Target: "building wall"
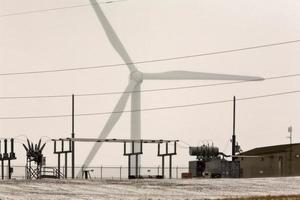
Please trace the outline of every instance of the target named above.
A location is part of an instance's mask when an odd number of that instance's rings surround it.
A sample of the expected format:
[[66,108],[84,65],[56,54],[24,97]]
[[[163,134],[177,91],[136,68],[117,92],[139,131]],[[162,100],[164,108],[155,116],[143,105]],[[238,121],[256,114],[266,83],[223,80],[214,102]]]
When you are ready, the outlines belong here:
[[284,152],[264,154],[260,154],[259,157],[249,157],[237,158],[240,162],[240,177],[246,178],[259,177],[268,177],[291,176],[300,176],[300,146],[293,146],[291,157],[290,155],[290,151],[288,150]]
[[238,178],[240,173],[239,171],[240,167],[239,162],[235,162],[224,160],[219,159],[215,160],[212,160],[208,162],[206,162],[206,165],[205,172],[216,174],[218,174],[223,178]]
[[[213,177],[232,178],[238,178],[239,176],[239,162],[234,162],[225,160],[218,159],[214,159],[204,163],[205,168],[204,169],[202,165],[201,167],[201,161],[190,161],[189,164],[189,171],[192,175],[194,177],[200,177],[204,175],[209,177]],[[201,173],[204,172],[203,174]]]

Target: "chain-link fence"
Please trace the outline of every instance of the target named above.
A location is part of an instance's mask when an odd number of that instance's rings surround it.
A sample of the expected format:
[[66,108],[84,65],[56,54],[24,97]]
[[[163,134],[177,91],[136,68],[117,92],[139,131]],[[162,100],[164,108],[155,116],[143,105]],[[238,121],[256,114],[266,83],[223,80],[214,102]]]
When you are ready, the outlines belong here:
[[[95,179],[128,179],[128,167],[121,166],[117,167],[98,166],[96,167],[90,167],[85,169],[88,174],[88,178]],[[156,167],[139,167],[139,173],[141,177],[148,178],[155,178],[162,175],[162,169],[161,165]],[[26,170],[26,166],[12,166],[13,168],[12,179],[25,179]],[[181,167],[177,166],[171,168],[171,177],[175,179],[181,178],[181,174],[189,171],[188,167]],[[85,174],[82,171],[82,167],[75,167],[75,176],[80,179],[85,178]],[[164,174],[165,178],[170,178],[170,168],[165,167]],[[7,179],[8,177],[8,166],[4,166],[4,178]],[[67,167],[67,178],[71,178],[72,172],[71,167]],[[65,167],[63,165],[60,170],[61,173],[64,177],[66,173]],[[53,166],[47,166],[46,168],[50,168],[57,169],[57,167]],[[42,172],[43,174],[43,169]]]

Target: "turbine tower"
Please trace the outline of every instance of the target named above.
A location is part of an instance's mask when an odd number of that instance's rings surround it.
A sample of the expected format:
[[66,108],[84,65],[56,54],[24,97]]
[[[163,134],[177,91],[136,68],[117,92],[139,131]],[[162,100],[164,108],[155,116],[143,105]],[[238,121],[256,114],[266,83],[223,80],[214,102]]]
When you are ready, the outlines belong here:
[[[259,81],[264,79],[256,76],[245,76],[224,74],[208,73],[199,72],[183,71],[172,71],[160,73],[143,73],[136,68],[132,60],[126,50],[104,13],[100,6],[96,0],[90,0],[90,2],[96,14],[96,15],[102,26],[108,39],[113,47],[127,65],[130,72],[129,83],[124,92],[121,96],[118,102],[114,108],[108,120],[103,129],[98,137],[100,139],[105,139],[109,134],[120,118],[130,96],[131,96],[131,108],[133,112],[131,112],[131,139],[141,139],[141,95],[140,91],[142,82],[145,80],[232,80],[255,81]],[[95,143],[92,149],[86,159],[83,165],[83,168],[87,168],[100,148],[103,143]],[[134,165],[136,161],[132,160],[132,168],[139,167]]]

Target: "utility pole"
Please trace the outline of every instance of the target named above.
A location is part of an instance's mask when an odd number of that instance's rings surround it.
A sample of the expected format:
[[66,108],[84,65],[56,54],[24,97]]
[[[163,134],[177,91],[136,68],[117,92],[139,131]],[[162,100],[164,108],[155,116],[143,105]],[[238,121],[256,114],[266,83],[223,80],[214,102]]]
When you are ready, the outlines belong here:
[[291,177],[292,173],[292,126],[289,126],[288,129],[288,131],[290,135],[288,137],[290,140],[290,144],[289,159],[289,174]]
[[[72,146],[71,150],[72,148],[72,179],[76,178],[75,177],[75,142],[73,139],[71,145]],[[72,131],[71,138],[74,139],[75,138],[74,125],[74,94],[72,94]]]
[[290,140],[290,144],[292,144],[292,126],[290,126],[289,128],[288,126],[288,131],[290,135],[288,137]]
[[233,127],[232,142],[232,161],[236,160],[235,159],[234,157],[236,153],[236,135],[235,130],[236,132],[235,128],[236,130],[236,98],[234,95],[233,102]]

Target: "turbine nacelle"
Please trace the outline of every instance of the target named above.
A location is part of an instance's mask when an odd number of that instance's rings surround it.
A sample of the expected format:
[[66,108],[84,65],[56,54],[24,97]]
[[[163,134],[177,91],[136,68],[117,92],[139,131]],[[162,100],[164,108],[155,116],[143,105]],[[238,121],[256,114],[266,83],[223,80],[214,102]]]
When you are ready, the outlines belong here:
[[135,71],[130,73],[130,78],[129,76],[130,81],[135,81],[137,83],[142,83],[143,81],[143,73],[137,70]]

